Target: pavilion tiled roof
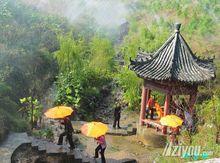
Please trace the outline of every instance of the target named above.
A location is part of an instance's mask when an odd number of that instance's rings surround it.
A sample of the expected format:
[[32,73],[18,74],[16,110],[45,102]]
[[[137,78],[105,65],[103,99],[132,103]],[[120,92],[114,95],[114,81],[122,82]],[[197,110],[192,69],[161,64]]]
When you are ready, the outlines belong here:
[[211,59],[201,59],[194,54],[193,53],[188,45],[182,36],[179,31],[181,24],[176,24],[176,29],[174,34],[160,47],[158,51],[153,54],[148,54],[144,52],[138,52],[137,56],[133,61],[132,59],[129,68],[132,70],[140,77],[146,79],[157,80],[161,81],[162,80],[168,80],[185,82],[190,83],[199,83],[215,78],[215,67],[213,62],[213,58]]

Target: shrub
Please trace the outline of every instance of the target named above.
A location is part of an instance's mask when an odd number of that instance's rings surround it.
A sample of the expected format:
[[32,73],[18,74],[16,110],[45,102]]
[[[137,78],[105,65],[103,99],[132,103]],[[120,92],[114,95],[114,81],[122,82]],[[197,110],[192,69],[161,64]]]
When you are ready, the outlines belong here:
[[52,140],[54,137],[53,130],[50,128],[42,128],[44,129],[37,130],[33,130],[32,132],[33,136],[37,137],[38,138],[48,139]]

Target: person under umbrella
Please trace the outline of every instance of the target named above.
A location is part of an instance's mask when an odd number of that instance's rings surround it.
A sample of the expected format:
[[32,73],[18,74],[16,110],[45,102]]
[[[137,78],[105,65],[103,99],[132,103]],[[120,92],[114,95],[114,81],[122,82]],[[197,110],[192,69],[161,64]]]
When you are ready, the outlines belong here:
[[74,148],[74,144],[72,139],[72,135],[73,129],[72,124],[68,116],[69,116],[73,113],[73,109],[71,107],[63,106],[57,106],[53,108],[47,110],[44,114],[47,118],[58,119],[62,119],[61,122],[61,124],[65,126],[65,128],[64,132],[60,134],[58,142],[58,145],[62,145],[63,143],[63,138],[65,135],[70,145],[70,149],[72,149]]
[[179,134],[179,126],[181,126],[183,122],[183,120],[179,117],[175,115],[168,115],[166,116],[161,118],[160,121],[160,122],[162,125],[170,127],[171,129],[170,139],[172,144],[176,144],[178,143],[177,136],[178,132]]
[[100,151],[102,163],[106,163],[105,157],[104,154],[105,150],[107,146],[106,143],[105,136],[104,136],[108,130],[108,129],[107,125],[100,122],[92,122],[84,124],[81,128],[81,133],[86,136],[94,138],[97,142],[98,145],[95,150],[95,154],[94,158],[98,158],[99,156],[98,154]]
[[95,150],[95,154],[94,158],[98,158],[99,157],[98,153],[100,152],[101,156],[101,159],[102,163],[106,163],[105,157],[104,154],[105,150],[107,145],[106,144],[105,136],[103,135],[101,136],[100,136],[97,138],[94,139],[96,140],[98,145]]
[[58,142],[58,145],[62,145],[63,143],[63,138],[65,135],[70,145],[70,148],[71,150],[75,148],[73,147],[75,147],[72,139],[72,135],[73,129],[72,124],[69,118],[70,117],[64,117],[61,122],[62,125],[64,125],[64,132],[60,134]]

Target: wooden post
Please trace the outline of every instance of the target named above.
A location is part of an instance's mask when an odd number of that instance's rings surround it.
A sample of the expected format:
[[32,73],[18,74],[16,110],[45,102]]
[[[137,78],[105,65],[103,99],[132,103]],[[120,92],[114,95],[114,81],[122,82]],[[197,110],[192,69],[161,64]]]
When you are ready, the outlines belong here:
[[[165,95],[167,96],[166,97],[164,107],[164,116],[168,115],[169,113],[169,111],[170,101],[172,97],[169,93]],[[167,132],[167,127],[165,126],[163,126],[162,132],[164,133],[162,134],[166,134]]]
[[151,91],[152,90],[148,89],[147,90],[146,103],[148,102],[151,96]]
[[168,115],[169,113],[170,99],[171,101],[172,96],[170,94],[166,94],[166,97],[164,107],[164,116]]
[[140,115],[139,122],[142,127],[144,124],[144,122],[142,121],[145,117],[146,113],[146,102],[147,92],[148,92],[146,88],[143,86],[142,90],[142,94],[141,107]]

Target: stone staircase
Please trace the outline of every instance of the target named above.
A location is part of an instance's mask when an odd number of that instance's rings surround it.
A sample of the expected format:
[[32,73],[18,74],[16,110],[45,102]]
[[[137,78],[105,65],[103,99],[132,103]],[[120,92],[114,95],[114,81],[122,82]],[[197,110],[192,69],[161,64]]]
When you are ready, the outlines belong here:
[[27,145],[25,144],[30,144],[30,139],[29,141],[28,137],[26,133],[9,133],[8,137],[7,138],[0,146],[0,163],[9,163],[11,162],[11,158],[14,151],[22,144]]
[[[33,163],[31,162],[40,163],[73,163],[71,162],[78,163],[101,163],[100,157],[99,159],[95,159],[90,156],[84,151],[77,148],[73,150],[68,150],[70,149],[66,146],[60,146],[46,140],[40,139],[38,139],[30,137],[30,143],[21,144],[14,152],[11,158],[11,162],[14,163]],[[136,161],[132,159],[117,160],[111,159],[107,159],[105,160],[109,163],[136,163]]]

